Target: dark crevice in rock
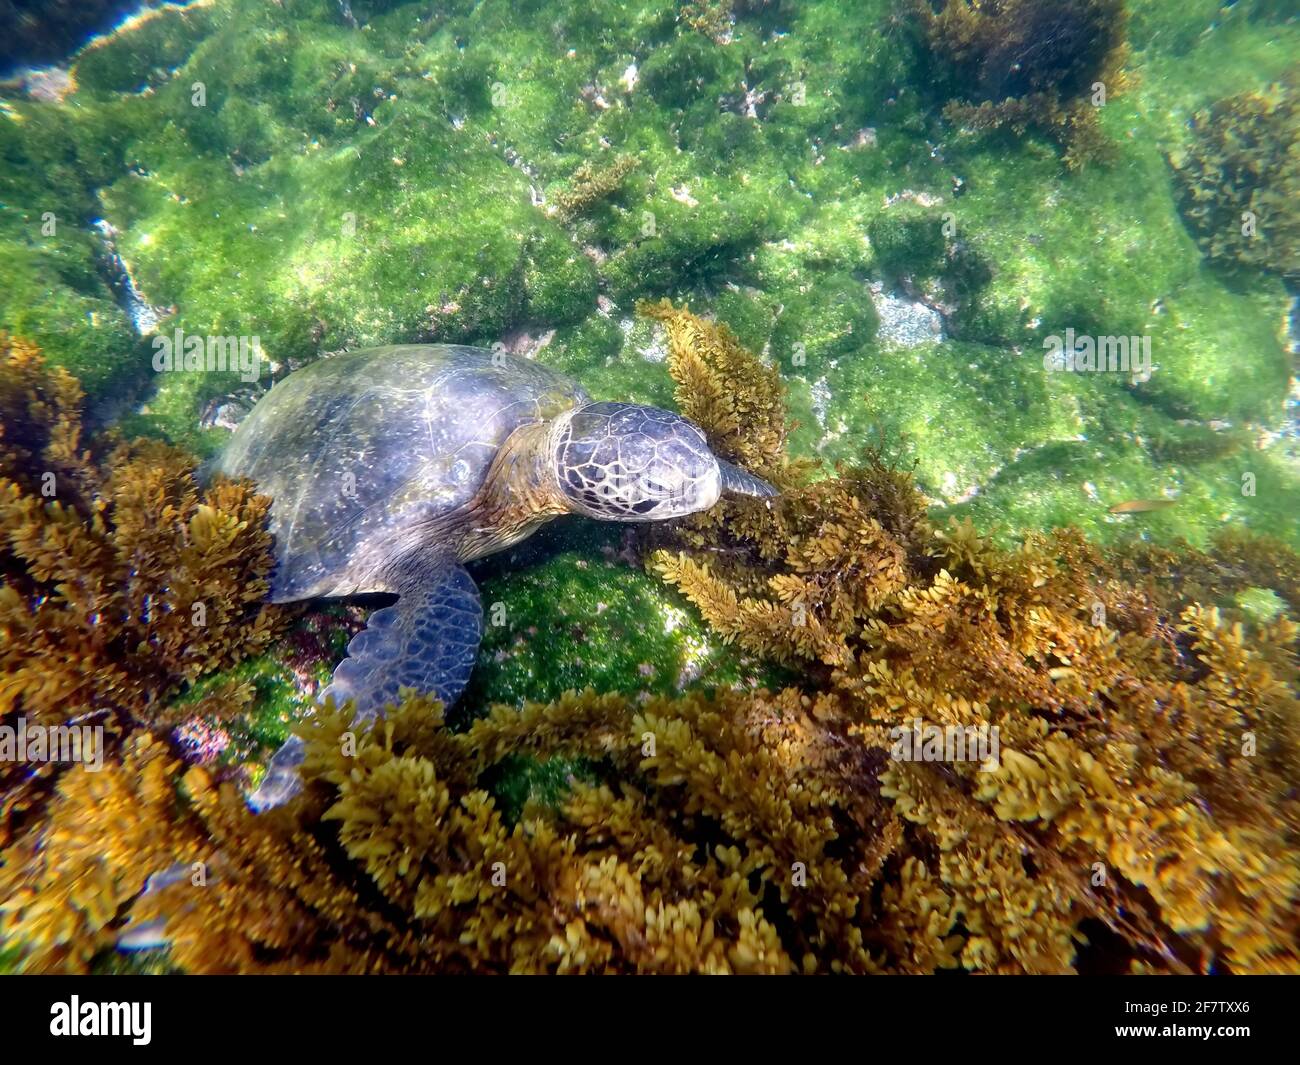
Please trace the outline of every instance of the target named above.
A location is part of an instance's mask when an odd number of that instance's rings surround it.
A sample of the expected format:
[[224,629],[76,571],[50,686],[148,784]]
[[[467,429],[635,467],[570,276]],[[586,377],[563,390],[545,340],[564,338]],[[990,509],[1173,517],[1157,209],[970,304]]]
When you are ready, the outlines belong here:
[[[76,52],[92,37],[109,30],[127,16],[143,9],[162,6],[165,0],[0,0],[0,76],[20,67],[35,67],[65,60]],[[177,0],[181,5],[188,0]]]

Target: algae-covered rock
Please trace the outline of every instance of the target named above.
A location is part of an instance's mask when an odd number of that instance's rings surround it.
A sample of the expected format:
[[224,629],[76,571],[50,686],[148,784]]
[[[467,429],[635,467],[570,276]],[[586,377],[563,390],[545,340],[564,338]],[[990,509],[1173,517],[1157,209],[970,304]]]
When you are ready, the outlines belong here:
[[73,123],[54,107],[24,102],[0,109],[0,255],[3,265],[3,282],[0,286],[0,330],[30,339],[44,350],[48,360],[78,376],[94,399],[142,374],[133,327],[110,284],[102,239],[93,224],[98,210],[87,178],[103,165],[100,161],[87,165],[86,156],[99,142],[81,143]]
[[863,349],[832,367],[818,385],[825,390],[823,450],[836,457],[850,459],[861,443],[883,433],[896,459],[905,465],[914,464],[918,487],[936,499],[955,501],[973,496],[1003,468],[1023,455],[1053,442],[1078,438],[1084,427],[1078,400],[1066,375],[1044,375],[1038,354],[951,340],[908,347],[887,344]]
[[[1069,36],[1057,34],[1018,72],[1002,61],[1031,44],[1050,5],[1025,0],[1018,29],[950,2],[920,40],[915,16],[885,2],[695,5],[689,12],[652,0],[606,8],[564,0],[543,5],[362,3],[222,1],[165,9],[89,46],[74,62],[75,91],[61,104],[13,98],[0,118],[8,166],[0,228],[11,263],[0,325],[36,335],[96,393],[142,389],[121,413],[127,430],[166,436],[206,455],[221,445],[229,422],[272,378],[330,351],[373,343],[433,340],[500,342],[578,377],[597,397],[670,402],[659,335],[632,315],[636,300],[665,294],[725,323],[780,371],[788,386],[799,448],[849,458],[878,433],[894,434],[933,498],[962,499],[1049,444],[1105,439],[1121,409],[1144,423],[1122,442],[1159,466],[1180,419],[1278,429],[1288,388],[1283,289],[1263,279],[1236,281],[1206,271],[1167,160],[1193,154],[1201,110],[1280,80],[1281,45],[1296,33],[1267,3],[1242,3],[1216,15],[1195,4],[1178,12],[1132,3],[1130,67],[1098,102],[1090,78],[1122,55],[1110,26],[1063,69],[1042,65]],[[112,225],[114,248],[141,304],[163,314],[155,329],[259,338],[268,363],[254,385],[233,374],[154,374],[101,254],[97,220]],[[970,64],[984,73],[956,96],[970,107],[1054,94],[1061,114],[1086,105],[1111,161],[1071,173],[1051,139],[1064,127],[1028,123],[1022,133],[967,138],[938,111]],[[1077,335],[1149,338],[1153,374],[1042,377],[1043,343],[1072,329]],[[33,232],[45,209],[72,220],[53,240]],[[1073,32],[1110,6],[1091,3],[1066,28]],[[973,51],[948,54],[963,33]]]
[[1161,302],[1148,327],[1156,369],[1140,390],[1175,415],[1203,419],[1256,420],[1270,425],[1280,421],[1292,371],[1291,361],[1282,343],[1289,301],[1280,286],[1262,286],[1256,291],[1235,293],[1199,275]]
[[767,667],[729,647],[712,635],[680,595],[620,555],[619,537],[600,530],[569,527],[550,536],[539,534],[537,545],[520,550],[525,566],[510,551],[502,561],[486,565],[481,584],[486,623],[478,668],[462,702],[462,714],[474,715],[493,703],[516,704],[525,699],[548,699],[589,686],[601,691],[666,695],[695,689],[749,687],[772,679]]
[[150,3],[149,7],[157,8],[132,22],[129,31],[111,34],[95,40],[76,57],[75,74],[79,88],[93,92],[114,93],[132,93],[164,84],[171,79],[172,72],[183,63],[214,20],[228,18],[228,12],[220,5],[198,4],[182,6]]
[[943,265],[947,243],[944,232],[944,219],[939,211],[912,204],[903,204],[882,211],[871,220],[868,231],[878,270],[889,279],[930,277],[938,273]]
[[[1243,529],[1283,538],[1294,538],[1294,501],[1300,486],[1293,464],[1277,446],[1258,452],[1246,450],[1196,463],[1163,461],[1147,454],[1138,435],[1127,439],[1116,437],[1105,443],[1082,441],[1055,444],[1026,457],[1001,473],[974,499],[953,511],[1007,532],[1020,528],[1077,525],[1101,541],[1122,542],[1137,540],[1171,541],[1183,538],[1202,546],[1223,529]],[[1109,508],[1129,501],[1171,503],[1168,507],[1115,514]]]
[[809,289],[783,305],[772,332],[771,340],[773,356],[796,371],[810,360],[822,363],[861,348],[874,338],[879,318],[866,285],[849,277],[832,275],[824,280],[814,281]]

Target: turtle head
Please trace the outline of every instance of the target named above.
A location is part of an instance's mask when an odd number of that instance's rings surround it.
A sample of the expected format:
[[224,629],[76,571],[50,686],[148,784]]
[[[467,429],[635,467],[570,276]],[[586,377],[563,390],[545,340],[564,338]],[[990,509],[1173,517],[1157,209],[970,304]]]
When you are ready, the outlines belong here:
[[663,520],[705,510],[714,505],[725,488],[761,495],[776,494],[770,485],[718,459],[709,448],[703,432],[690,421],[674,413],[653,407],[600,401],[577,408],[558,422],[552,451],[554,467],[560,489],[574,511],[596,519],[631,522]]

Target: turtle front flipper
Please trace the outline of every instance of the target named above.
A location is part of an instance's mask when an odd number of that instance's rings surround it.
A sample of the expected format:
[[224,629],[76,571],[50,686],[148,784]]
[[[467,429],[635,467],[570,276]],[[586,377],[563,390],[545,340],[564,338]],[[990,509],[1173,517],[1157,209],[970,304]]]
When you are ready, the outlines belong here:
[[[365,629],[350,640],[346,657],[336,668],[331,682],[319,695],[320,702],[332,696],[337,704],[354,700],[356,725],[376,717],[385,706],[397,703],[400,689],[409,688],[438,697],[449,707],[464,689],[473,670],[482,634],[482,610],[478,589],[464,566],[452,560],[413,557],[395,567],[388,577],[399,596],[397,603],[371,613]],[[297,769],[304,757],[304,743],[294,735],[273,756],[261,785],[248,801],[258,813],[287,801],[301,788]]]

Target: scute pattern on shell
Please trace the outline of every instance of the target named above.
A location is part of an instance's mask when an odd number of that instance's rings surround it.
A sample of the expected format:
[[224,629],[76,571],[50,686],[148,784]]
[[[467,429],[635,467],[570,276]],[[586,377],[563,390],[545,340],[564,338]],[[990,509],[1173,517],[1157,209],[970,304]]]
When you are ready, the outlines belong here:
[[258,403],[233,437],[215,468],[230,476],[252,478],[274,501],[271,518],[278,563],[271,596],[276,601],[387,590],[377,576],[375,562],[416,547],[427,531],[475,496],[501,443],[520,425],[545,420],[590,399],[575,381],[536,363],[478,348],[442,345],[402,345],[362,350],[324,359],[290,375]]

